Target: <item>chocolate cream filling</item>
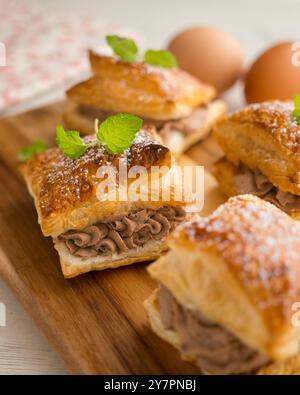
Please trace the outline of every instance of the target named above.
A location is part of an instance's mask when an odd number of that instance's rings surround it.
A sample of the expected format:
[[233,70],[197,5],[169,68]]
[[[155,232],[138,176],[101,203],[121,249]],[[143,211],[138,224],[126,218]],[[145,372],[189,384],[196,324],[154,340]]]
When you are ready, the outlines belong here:
[[285,192],[281,191],[276,187],[258,170],[251,171],[250,169],[245,167],[241,167],[238,172],[234,175],[233,180],[236,187],[238,193],[243,194],[254,194],[274,204],[280,208],[284,211],[289,213],[300,210],[300,196],[295,195],[289,192]]
[[[178,131],[185,135],[193,134],[197,131],[206,120],[208,112],[207,106],[201,106],[193,111],[190,116],[175,120],[161,121],[150,119],[144,119],[144,123],[154,125],[162,136],[162,137],[166,137],[174,130]],[[101,122],[105,120],[109,116],[114,114],[114,112],[100,110],[94,107],[85,105],[79,105],[77,110],[80,115],[86,116],[93,119],[97,118]]]
[[200,313],[189,309],[183,308],[176,300],[166,287],[160,285],[158,294],[161,319],[163,324],[166,329],[174,330],[179,335],[181,342],[181,352],[186,355],[191,355],[196,358],[196,362],[199,367],[208,371],[224,374],[242,374],[254,372],[268,362],[268,358],[259,352],[242,343],[235,335],[220,326],[209,321]]
[[64,242],[70,253],[76,256],[84,258],[94,257],[99,255],[120,254],[138,247],[142,247],[151,240],[158,241],[163,239],[175,228],[177,224],[183,221],[186,215],[185,210],[181,207],[164,206],[156,210],[148,209],[144,209],[134,212],[129,213],[126,215],[112,217],[105,222],[101,222],[87,227],[81,230],[71,230],[59,236],[58,239]]

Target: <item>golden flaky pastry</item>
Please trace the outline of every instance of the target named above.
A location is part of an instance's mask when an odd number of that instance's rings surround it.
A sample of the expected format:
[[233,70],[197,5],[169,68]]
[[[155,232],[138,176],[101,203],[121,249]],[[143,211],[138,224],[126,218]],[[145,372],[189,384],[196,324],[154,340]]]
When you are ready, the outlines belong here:
[[[152,127],[142,129],[137,135],[131,147],[123,153],[115,155],[109,155],[103,146],[90,147],[78,160],[67,157],[57,148],[50,149],[29,159],[22,169],[28,188],[34,199],[42,231],[45,236],[52,236],[60,257],[64,276],[71,277],[92,270],[97,270],[129,264],[138,261],[150,260],[159,256],[162,251],[166,249],[165,238],[185,216],[184,201],[174,200],[174,180],[172,177],[169,197],[162,194],[162,186],[153,192],[150,185],[138,201],[130,198],[121,200],[108,200],[108,196],[99,195],[98,185],[104,180],[97,172],[100,167],[113,165],[116,172],[117,191],[119,188],[119,163],[127,163],[127,171],[134,170],[138,166],[143,166],[146,179],[150,174],[152,166],[171,166],[172,160],[169,149],[162,145],[161,140]],[[128,186],[135,182],[136,178],[128,178]],[[95,136],[84,138],[90,142]]]
[[233,373],[247,373],[263,369],[261,373],[276,372],[292,373],[299,372],[300,364],[299,352],[300,328],[292,324],[293,304],[300,300],[300,246],[299,242],[300,224],[275,206],[252,195],[241,195],[229,199],[227,203],[221,206],[209,217],[196,219],[180,226],[170,237],[169,243],[170,251],[149,267],[149,272],[163,290],[163,296],[159,299],[156,292],[145,304],[154,331],[179,349],[182,355],[210,372]]
[[162,68],[154,67],[142,62],[127,63],[112,57],[98,55],[90,51],[90,62],[94,76],[88,80],[78,84],[67,91],[67,96],[77,103],[98,108],[108,111],[134,113],[145,118],[160,120],[177,119],[190,115],[191,111],[200,105],[208,103],[215,95],[215,89],[199,81],[189,74],[178,68]]
[[224,192],[230,195],[237,193],[254,193],[272,202],[295,217],[300,217],[300,127],[296,122],[292,114],[294,107],[291,102],[284,102],[274,101],[251,105],[227,117],[215,126],[214,134],[226,157],[216,165],[216,176]]
[[163,68],[151,66],[143,62],[127,63],[113,57],[100,55],[90,52],[90,61],[93,74],[91,78],[72,87],[66,92],[68,100],[64,115],[64,122],[68,128],[79,130],[83,134],[88,134],[92,132],[95,117],[101,120],[112,114],[119,112],[134,113],[143,119],[145,124],[155,125],[167,146],[171,148],[172,152],[179,155],[193,144],[207,136],[215,122],[221,118],[225,111],[225,103],[220,100],[212,101],[216,94],[215,89],[211,86],[203,83],[179,68]]

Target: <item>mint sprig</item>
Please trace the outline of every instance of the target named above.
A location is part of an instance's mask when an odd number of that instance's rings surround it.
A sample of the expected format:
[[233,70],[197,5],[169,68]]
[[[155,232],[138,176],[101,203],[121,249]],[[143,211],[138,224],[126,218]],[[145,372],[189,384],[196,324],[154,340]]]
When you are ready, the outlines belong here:
[[293,116],[297,124],[300,126],[300,94],[296,94],[294,98],[294,105]]
[[56,126],[56,142],[61,151],[67,156],[73,159],[77,159],[84,154],[88,147],[81,138],[78,131],[65,131],[62,125]]
[[138,48],[133,39],[120,37],[116,35],[108,35],[110,36],[106,36],[106,41],[109,46],[113,49],[114,53],[118,56],[124,61],[130,63],[134,62],[136,60],[138,53]]
[[141,128],[143,120],[134,115],[121,113],[109,117],[103,122],[99,126],[97,121],[96,124],[96,134],[97,140],[94,142],[86,144],[77,131],[65,131],[62,126],[57,126],[56,131],[56,142],[61,151],[67,156],[72,159],[76,159],[82,156],[89,147],[100,145],[104,146],[107,152],[112,155],[122,152],[130,147],[137,133]]
[[134,115],[122,113],[108,117],[105,121],[101,123],[98,129],[97,136],[98,140],[106,145],[106,148],[109,153],[114,154],[122,152],[126,149],[130,147],[134,139],[136,134],[140,130],[143,121],[138,117]]
[[20,162],[24,162],[26,161],[32,156],[39,153],[44,152],[47,148],[47,144],[46,146],[45,142],[40,139],[38,139],[30,145],[25,147],[20,150],[17,157]]
[[[120,37],[116,35],[110,35],[106,36],[106,40],[107,44],[111,47],[115,54],[122,60],[129,63],[132,63],[137,60],[139,51],[137,46],[133,39],[128,38]],[[144,53],[143,58],[144,62],[154,66],[166,68],[173,68],[178,67],[177,61],[174,55],[170,52],[166,50],[155,50],[149,49]]]
[[[122,152],[131,146],[136,134],[141,128],[143,122],[141,118],[131,114],[120,113],[109,117],[99,125],[97,120],[96,125],[96,134],[97,140],[87,144],[80,136],[79,132],[72,130],[66,132],[61,124],[56,127],[56,142],[59,148],[64,154],[72,159],[77,159],[83,155],[89,147],[100,145],[105,146],[105,148],[109,154],[114,155]],[[46,144],[41,140],[36,140],[32,145],[22,148],[18,155],[18,160],[22,162],[28,160],[31,156],[45,151],[47,148]]]
[[173,68],[178,66],[177,61],[173,54],[166,50],[147,50],[144,55],[144,61],[149,64],[155,66],[166,68]]

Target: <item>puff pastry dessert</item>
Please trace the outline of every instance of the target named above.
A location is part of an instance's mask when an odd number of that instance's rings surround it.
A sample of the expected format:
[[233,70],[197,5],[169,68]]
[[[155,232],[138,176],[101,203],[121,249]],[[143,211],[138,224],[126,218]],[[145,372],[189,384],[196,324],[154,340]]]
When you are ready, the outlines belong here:
[[251,105],[227,117],[215,126],[214,135],[226,155],[215,164],[215,175],[222,190],[229,196],[242,193],[252,193],[273,203],[296,219],[300,219],[300,127],[295,121],[292,114],[294,107],[291,102],[272,101]]
[[292,304],[300,300],[300,246],[299,242],[300,224],[275,206],[253,195],[242,195],[231,198],[208,217],[196,218],[179,226],[169,239],[170,251],[147,269],[152,277],[158,281],[159,287],[145,303],[154,332],[180,350],[182,357],[195,363],[206,372],[226,374],[273,373],[300,373],[300,356],[299,352],[300,328],[292,325]]
[[100,121],[108,116],[118,112],[133,113],[143,118],[145,124],[155,125],[164,142],[177,156],[195,143],[206,136],[210,131],[213,125],[225,113],[225,106],[222,100],[212,101],[216,94],[215,88],[203,83],[187,73],[177,68],[171,68],[167,69],[151,66],[142,62],[126,63],[113,57],[103,56],[90,52],[89,56],[93,74],[91,78],[74,86],[67,91],[68,102],[64,117],[65,124],[69,128],[79,130],[83,134],[90,134],[93,129],[94,119],[98,117]]
[[[149,198],[135,201],[128,199],[113,201],[106,199],[101,200],[97,194],[97,187],[102,179],[96,174],[100,166],[114,164],[118,170],[120,161],[126,160],[128,171],[135,166],[142,165],[149,173],[151,166],[171,166],[171,155],[169,149],[162,145],[161,140],[153,127],[144,127],[136,136],[131,147],[120,154],[112,155],[108,154],[103,146],[91,147],[78,159],[71,159],[63,154],[58,148],[52,148],[29,159],[22,169],[29,190],[34,199],[38,214],[38,218],[43,234],[53,238],[54,245],[59,254],[62,270],[65,277],[72,277],[85,272],[117,267],[156,258],[167,248],[165,238],[185,217],[184,202],[174,198],[173,189],[175,183],[171,184],[169,200],[164,197],[159,189],[154,193],[149,189]],[[87,136],[84,141],[91,143],[96,136]],[[136,179],[128,180],[128,185]],[[120,174],[117,174],[117,187]]]

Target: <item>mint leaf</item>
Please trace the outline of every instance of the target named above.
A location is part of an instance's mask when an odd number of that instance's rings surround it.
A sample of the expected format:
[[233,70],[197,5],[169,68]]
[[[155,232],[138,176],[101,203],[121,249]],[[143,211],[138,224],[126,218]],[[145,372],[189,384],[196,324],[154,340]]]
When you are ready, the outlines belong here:
[[155,66],[166,68],[173,68],[178,66],[176,58],[169,51],[165,50],[147,50],[144,55],[144,61],[149,64]]
[[[109,117],[98,127],[97,134],[98,142],[103,144],[108,152],[113,155],[122,152],[131,146],[136,134],[140,130],[143,121],[136,116],[129,114],[124,114],[120,113]],[[56,131],[56,142],[62,152],[67,156],[73,159],[77,159],[84,154],[88,147],[94,146],[98,145],[97,141],[87,144],[81,139],[78,131],[65,131],[63,126],[57,126]]]
[[61,151],[67,156],[73,159],[76,159],[83,155],[88,147],[84,143],[80,136],[78,131],[65,131],[62,125],[56,126],[56,142]]
[[30,157],[38,153],[44,152],[47,148],[45,142],[39,139],[32,144],[21,149],[19,152],[17,157],[19,161],[23,162],[27,161]]
[[293,116],[295,119],[296,123],[300,126],[300,94],[296,94],[294,98],[294,107]]
[[114,53],[124,61],[127,62],[131,63],[135,61],[137,57],[138,53],[138,49],[135,43],[132,39],[127,38],[123,38],[116,35],[108,35],[110,36],[106,36],[106,41],[109,46],[113,49]]
[[134,139],[136,134],[140,130],[143,121],[138,117],[134,115],[121,113],[109,117],[100,125],[97,133],[97,137],[100,142],[105,144],[107,151],[111,154],[116,154],[122,152],[126,149],[130,147]]

